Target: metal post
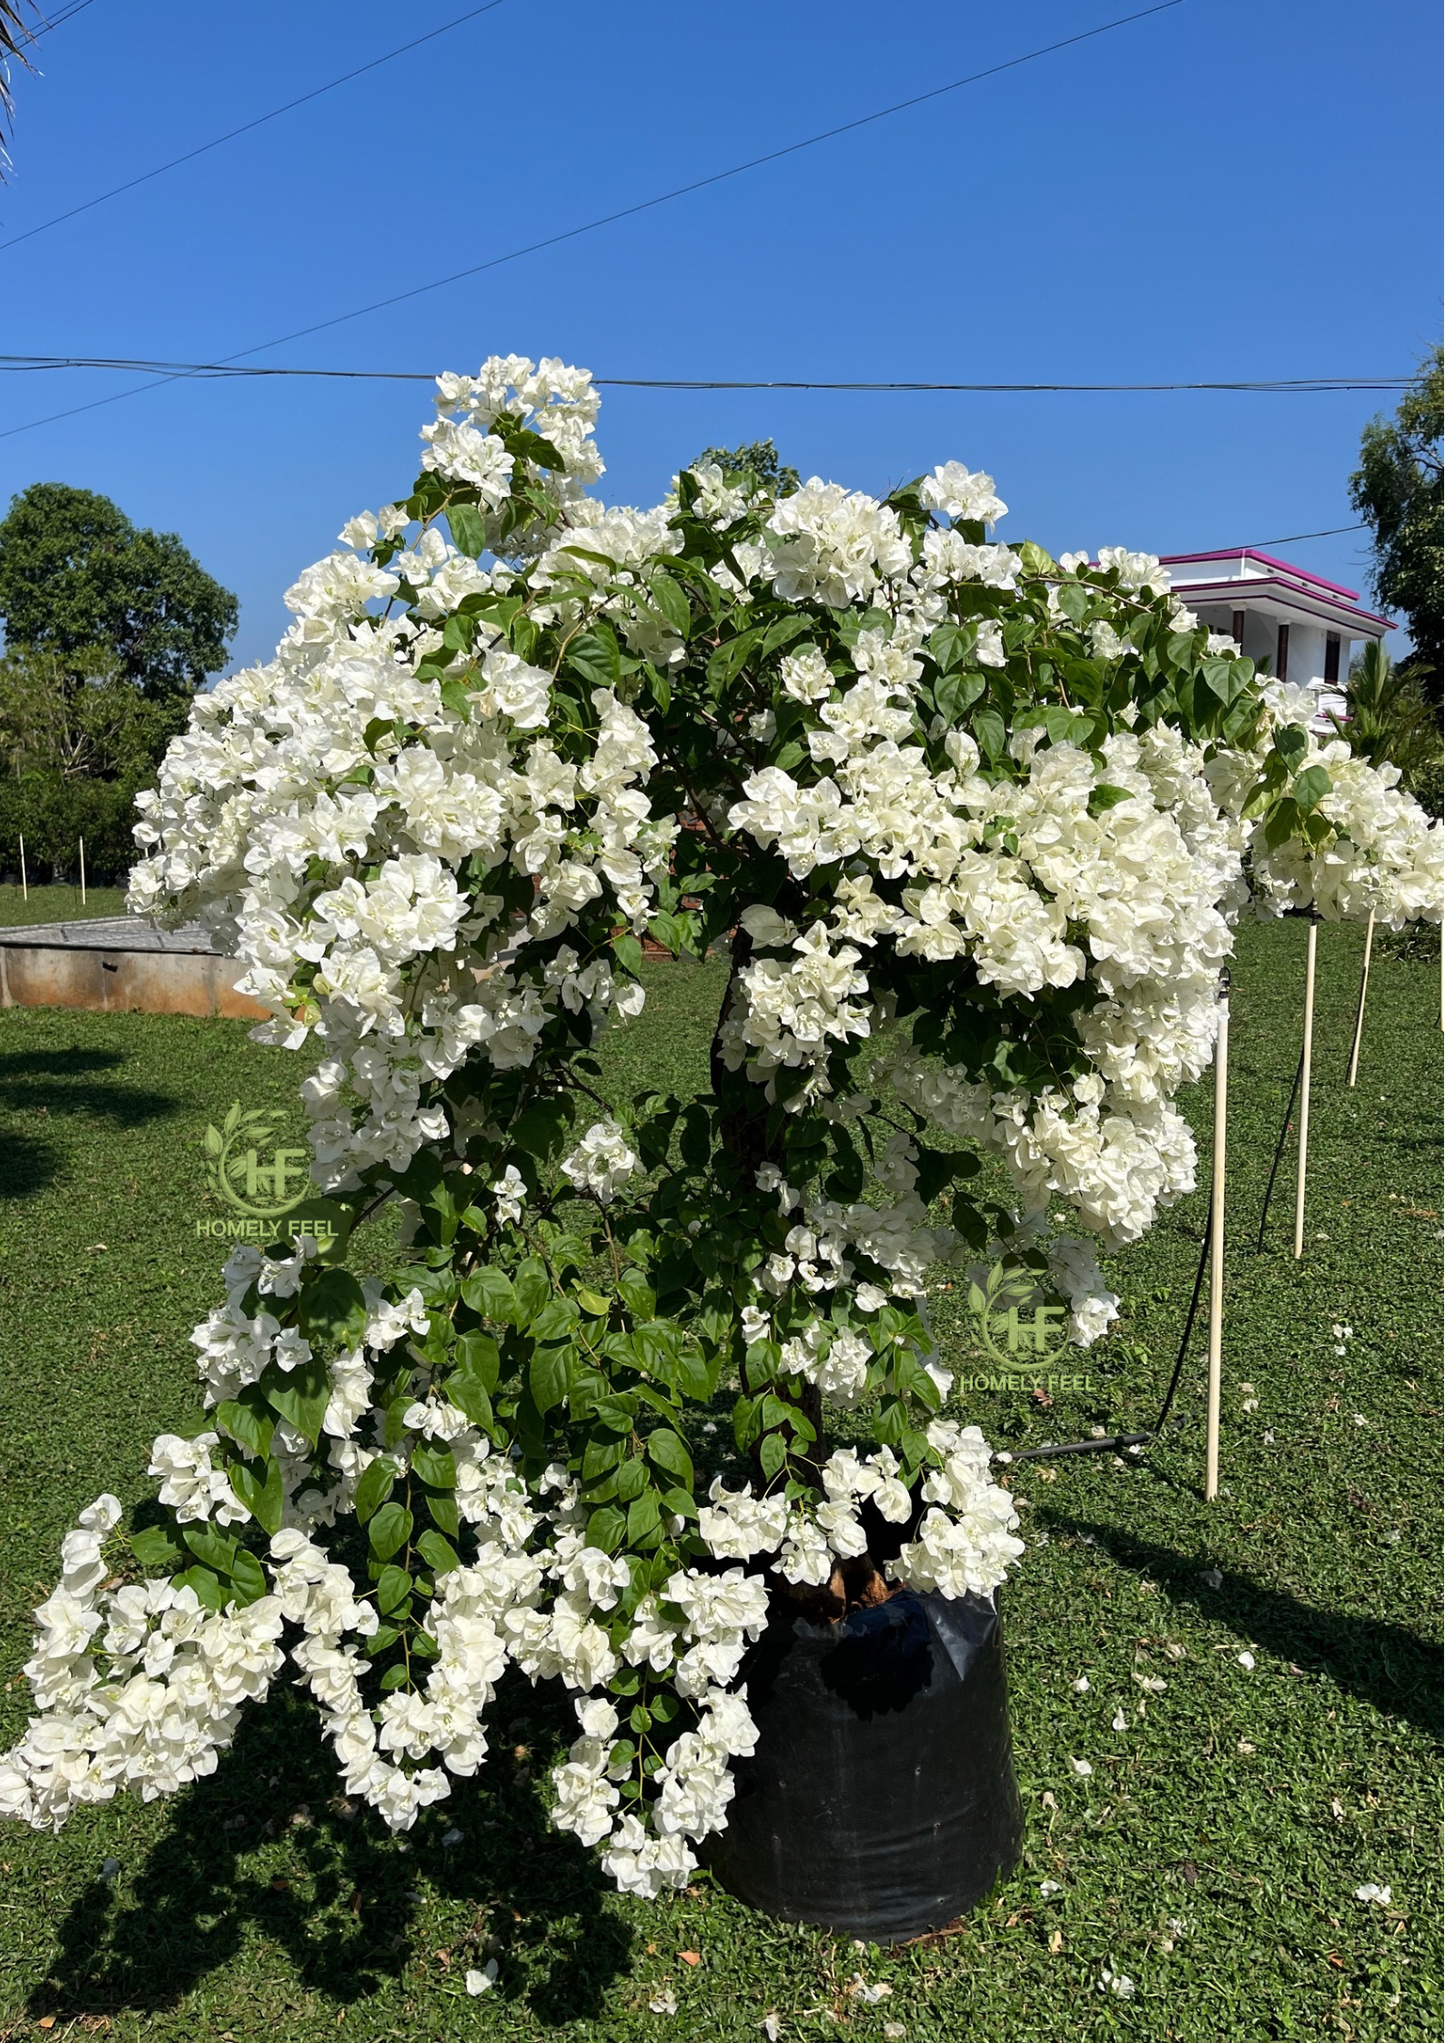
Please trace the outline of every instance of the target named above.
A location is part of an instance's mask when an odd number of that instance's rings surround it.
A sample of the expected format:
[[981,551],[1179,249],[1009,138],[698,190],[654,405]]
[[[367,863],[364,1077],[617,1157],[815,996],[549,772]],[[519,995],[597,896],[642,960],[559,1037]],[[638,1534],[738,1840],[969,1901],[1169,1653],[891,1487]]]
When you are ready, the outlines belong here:
[[24,901],[28,902],[28,881],[23,834],[22,832],[19,839],[20,853],[20,865],[22,885],[22,896]]
[[86,884],[83,836],[79,840],[79,862],[81,903],[83,907],[86,902]]

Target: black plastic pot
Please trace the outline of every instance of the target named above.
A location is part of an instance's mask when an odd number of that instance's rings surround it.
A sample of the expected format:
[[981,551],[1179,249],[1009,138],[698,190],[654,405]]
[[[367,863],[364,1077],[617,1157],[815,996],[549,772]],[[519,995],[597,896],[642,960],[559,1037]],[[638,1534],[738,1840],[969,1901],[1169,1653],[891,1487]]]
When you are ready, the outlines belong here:
[[705,1857],[722,1886],[762,1912],[887,1944],[945,1926],[983,1897],[1020,1855],[1023,1816],[1013,1771],[1000,1622],[991,1603],[904,1590],[877,1608],[857,1611],[831,1627],[777,1614],[743,1669],[759,1737],[755,1757],[735,1762],[737,1787],[726,1830],[706,1840]]

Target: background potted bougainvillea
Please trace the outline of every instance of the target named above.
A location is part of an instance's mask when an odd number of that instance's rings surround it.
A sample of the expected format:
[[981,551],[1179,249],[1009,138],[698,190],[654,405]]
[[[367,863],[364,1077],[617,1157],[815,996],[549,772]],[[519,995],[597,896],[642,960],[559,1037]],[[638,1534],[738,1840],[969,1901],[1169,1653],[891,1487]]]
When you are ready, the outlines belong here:
[[[401,1830],[485,1764],[487,1707],[508,1664],[575,1697],[577,1740],[552,1777],[552,1821],[596,1849],[620,1889],[647,1895],[684,1884],[728,1820],[736,1763],[764,1765],[748,1670],[785,1699],[778,1642],[901,1636],[926,1607],[937,1663],[996,1655],[995,1594],[1022,1552],[1014,1509],[931,1341],[922,1287],[932,1265],[992,1266],[1064,1305],[1077,1343],[1103,1336],[1116,1309],[1088,1244],[1124,1247],[1194,1181],[1195,1141],[1171,1098],[1210,1061],[1218,974],[1241,912],[1440,918],[1439,833],[1381,770],[1310,734],[1311,696],[1272,682],[1194,621],[1153,558],[1108,548],[1096,560],[989,541],[1003,508],[989,478],[949,462],[882,501],[813,479],[779,499],[750,471],[686,470],[654,511],[603,505],[589,377],[558,362],[505,358],[444,378],[411,495],[347,525],[343,549],[301,575],[277,658],[200,696],[143,809],[131,907],[164,920],[201,919],[275,1016],[260,1036],[308,1053],[316,1234],[231,1255],[221,1303],[197,1332],[208,1428],[154,1443],[164,1526],[128,1537],[116,1499],[100,1497],[69,1536],[28,1668],[38,1712],[0,1768],[0,1810],[40,1827],[123,1788],[150,1799],[213,1769],[246,1706],[284,1677],[311,1690],[348,1790]],[[702,1098],[606,1098],[592,1046],[609,1023],[645,1029],[641,940],[698,958],[725,947],[732,965]],[[389,1200],[402,1209],[400,1261],[387,1281],[347,1269],[348,1230]],[[871,1720],[924,1777],[946,1757],[907,1694]],[[1001,1679],[978,1763],[996,1777],[995,1864],[1013,1848]],[[727,1400],[739,1456],[731,1483],[696,1479],[697,1426]],[[925,1918],[950,1901],[947,1869],[911,1904]],[[783,1879],[766,1905],[827,1914]]]

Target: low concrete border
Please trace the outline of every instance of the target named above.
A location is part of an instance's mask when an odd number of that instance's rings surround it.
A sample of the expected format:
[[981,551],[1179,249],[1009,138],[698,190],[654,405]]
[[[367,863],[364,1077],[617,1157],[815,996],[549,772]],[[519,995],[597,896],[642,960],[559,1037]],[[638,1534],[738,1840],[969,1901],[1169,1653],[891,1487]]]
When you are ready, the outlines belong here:
[[110,1012],[134,1011],[255,1020],[267,1018],[267,1009],[235,989],[244,967],[211,951],[203,932],[157,932],[141,924],[127,925],[108,919],[103,922],[44,925],[0,930],[0,1007],[53,1007]]

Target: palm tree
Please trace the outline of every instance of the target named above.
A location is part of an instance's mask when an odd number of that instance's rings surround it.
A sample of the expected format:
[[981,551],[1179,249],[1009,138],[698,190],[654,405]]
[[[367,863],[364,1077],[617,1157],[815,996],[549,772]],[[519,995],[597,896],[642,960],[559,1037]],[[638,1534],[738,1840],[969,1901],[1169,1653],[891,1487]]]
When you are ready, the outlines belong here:
[[33,30],[27,28],[22,19],[23,12],[34,11],[29,0],[0,0],[0,178],[10,163],[6,149],[6,126],[13,113],[9,73],[12,60],[27,69],[31,68],[24,52],[34,38]]
[[1346,686],[1348,709],[1344,719],[1331,714],[1331,721],[1355,754],[1378,766],[1388,762],[1400,767],[1404,787],[1434,813],[1439,813],[1440,737],[1412,666],[1396,667],[1380,642],[1370,642],[1351,667]]

